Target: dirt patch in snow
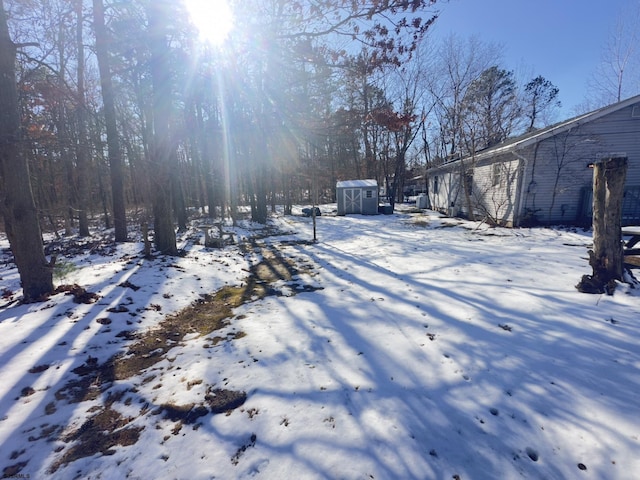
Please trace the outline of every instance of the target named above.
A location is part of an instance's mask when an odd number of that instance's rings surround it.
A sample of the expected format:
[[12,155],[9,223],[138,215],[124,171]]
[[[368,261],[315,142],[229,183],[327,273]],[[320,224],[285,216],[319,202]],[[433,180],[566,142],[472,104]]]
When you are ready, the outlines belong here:
[[[89,356],[82,365],[73,370],[77,377],[67,383],[55,393],[56,401],[70,404],[98,400],[106,393],[107,398],[102,405],[92,407],[94,414],[78,427],[72,429],[59,427],[50,432],[48,438],[53,441],[57,440],[66,445],[59,447],[60,456],[50,468],[50,473],[76,460],[97,454],[108,455],[115,453],[114,447],[131,445],[137,442],[147,420],[141,417],[162,414],[164,419],[174,422],[173,435],[177,434],[185,424],[197,426],[201,418],[209,414],[219,414],[241,407],[247,399],[247,393],[209,387],[202,403],[185,405],[162,404],[151,410],[148,406],[154,402],[141,400],[143,405],[137,417],[126,417],[113,408],[117,402],[128,404],[127,395],[140,395],[136,388],[113,393],[109,391],[114,381],[128,379],[143,375],[145,371],[165,358],[170,350],[183,346],[187,335],[200,337],[208,335],[229,325],[234,309],[244,303],[281,293],[271,285],[281,281],[290,282],[299,272],[292,260],[285,257],[273,247],[260,244],[254,241],[243,245],[246,254],[249,250],[260,255],[261,261],[251,267],[248,276],[241,286],[227,286],[202,298],[189,307],[174,315],[167,316],[156,328],[141,332],[126,330],[117,335],[132,342],[125,351],[100,364],[96,358]],[[311,291],[316,288],[308,285],[294,285],[298,291]],[[224,339],[228,341],[245,336],[242,331]],[[56,411],[56,405],[49,405],[47,411],[52,413]]]
[[57,471],[60,467],[76,460],[100,453],[104,455],[111,455],[116,452],[112,447],[133,445],[138,441],[140,434],[144,427],[130,425],[134,419],[130,417],[124,417],[112,408],[106,407],[83,423],[79,428],[61,435],[60,439],[66,443],[72,444],[57,461],[53,463],[49,470],[50,474]]

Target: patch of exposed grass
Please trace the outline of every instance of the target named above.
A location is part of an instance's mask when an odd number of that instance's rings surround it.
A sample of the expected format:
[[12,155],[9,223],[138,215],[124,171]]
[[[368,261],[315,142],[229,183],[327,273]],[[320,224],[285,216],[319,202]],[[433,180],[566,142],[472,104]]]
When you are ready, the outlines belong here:
[[118,412],[112,408],[113,404],[121,401],[127,392],[123,390],[109,394],[103,407],[98,407],[92,410],[97,412],[76,429],[60,435],[60,440],[66,443],[72,443],[71,447],[55,462],[50,466],[49,473],[53,473],[62,466],[69,464],[76,460],[100,453],[104,455],[111,455],[116,452],[112,448],[118,445],[124,446],[133,445],[138,441],[140,434],[144,427],[134,427],[129,425],[136,419],[132,417],[124,417]]
[[43,365],[39,365],[32,367],[33,368],[29,369],[29,373],[33,373],[35,374],[43,372],[47,370],[50,366],[51,365],[45,364],[41,364]]
[[163,404],[160,407],[164,413],[164,418],[174,422],[178,422],[189,425],[195,423],[197,419],[208,414],[209,410],[203,406],[197,406],[194,404],[185,405]]
[[180,342],[186,334],[197,333],[201,335],[207,335],[228,325],[233,309],[241,305],[244,301],[246,288],[228,286],[221,289],[212,295],[208,295],[175,315],[169,316],[155,329],[139,334],[126,353],[119,356],[113,361],[115,379],[125,379],[135,375],[159,362],[169,350],[175,346],[175,342]]
[[[254,243],[254,248],[261,248],[263,260],[251,268],[251,274],[242,286],[226,286],[214,293],[204,297],[175,315],[168,316],[157,328],[134,335],[128,332],[126,337],[134,339],[127,351],[112,358],[100,365],[90,359],[83,365],[73,371],[83,378],[70,382],[56,393],[56,398],[74,403],[94,399],[114,380],[123,380],[139,374],[164,358],[165,354],[188,334],[196,333],[204,336],[228,326],[234,309],[245,303],[270,294],[269,284],[278,280],[290,280],[298,272],[292,262],[281,255],[277,251],[258,246]],[[233,338],[241,338],[245,334],[238,331]]]
[[426,219],[414,219],[411,223],[413,226],[425,228],[429,226],[430,224],[428,220]]
[[124,417],[111,408],[105,408],[98,414],[90,418],[77,429],[62,436],[63,442],[73,443],[71,447],[57,460],[50,466],[49,473],[54,473],[61,467],[80,459],[92,456],[98,453],[105,455],[111,455],[116,452],[112,448],[118,445],[126,446],[135,444],[138,440],[143,427],[135,427],[127,426],[134,420],[129,417]]
[[411,207],[407,209],[402,213],[413,214],[420,214],[424,212],[419,208],[415,207]]
[[[251,268],[249,276],[241,286],[227,286],[197,301],[177,314],[168,316],[154,329],[138,333],[123,331],[117,335],[132,342],[126,350],[101,364],[91,357],[72,371],[79,377],[66,384],[54,394],[57,400],[73,403],[97,399],[111,387],[114,381],[128,379],[139,375],[166,357],[169,350],[180,345],[186,335],[195,333],[201,336],[206,336],[229,325],[235,309],[244,303],[276,293],[270,286],[272,282],[283,280],[289,281],[299,272],[291,260],[285,258],[277,250],[252,243],[253,251],[259,250],[263,260]],[[72,444],[50,468],[51,473],[76,460],[97,454],[109,455],[114,453],[113,447],[117,445],[127,446],[137,442],[143,427],[129,426],[135,418],[124,417],[111,407],[116,402],[121,401],[127,392],[123,391],[108,396],[103,406],[97,408],[98,412],[77,429],[61,436],[62,441]],[[174,434],[180,431],[183,425],[196,423],[197,419],[205,415],[224,413],[242,406],[247,398],[246,392],[212,388],[208,386],[203,403],[183,406],[164,404],[151,412],[157,414],[164,412],[165,418],[175,422]],[[246,333],[239,331],[228,334],[225,339],[218,336],[208,339],[215,345],[218,341],[242,338]],[[67,290],[82,297],[84,292],[72,287]],[[48,404],[45,411],[55,412],[55,404]],[[148,375],[141,383],[149,383],[156,375]],[[139,414],[144,416],[149,410],[146,406]],[[191,387],[201,382],[191,382]]]
[[241,392],[223,389],[217,389],[209,388],[205,396],[205,400],[209,407],[212,413],[223,413],[237,408],[241,406],[246,402],[247,396],[246,392]]
[[3,478],[17,478],[22,470],[28,463],[28,461],[24,461],[18,463],[14,465],[8,466],[3,469]]
[[459,226],[463,224],[463,222],[444,222],[434,228],[450,228]]

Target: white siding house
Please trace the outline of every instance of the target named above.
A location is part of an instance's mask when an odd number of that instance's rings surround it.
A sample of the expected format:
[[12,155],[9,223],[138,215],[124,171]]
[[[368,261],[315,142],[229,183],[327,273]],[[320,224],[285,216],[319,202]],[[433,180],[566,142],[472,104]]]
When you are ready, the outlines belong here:
[[537,131],[509,140],[468,157],[449,162],[429,169],[427,173],[430,200],[432,207],[452,215],[468,215],[469,204],[477,216],[499,224],[517,226],[535,223],[552,224],[591,224],[591,198],[593,171],[589,165],[608,157],[626,157],[628,161],[623,218],[626,224],[640,224],[640,95],[626,100]]

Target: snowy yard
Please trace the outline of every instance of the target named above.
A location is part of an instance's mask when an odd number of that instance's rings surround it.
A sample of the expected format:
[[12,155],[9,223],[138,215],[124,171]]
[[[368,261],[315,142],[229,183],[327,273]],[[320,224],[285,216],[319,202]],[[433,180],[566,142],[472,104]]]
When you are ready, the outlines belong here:
[[[143,259],[141,242],[93,249],[66,259],[70,267],[59,283],[78,284],[99,296],[95,303],[74,303],[72,296],[61,293],[40,304],[18,305],[18,281],[5,238],[1,243],[0,291],[4,294],[0,313],[0,466],[5,476],[64,479],[453,479],[632,479],[640,469],[640,291],[624,283],[613,296],[580,294],[573,286],[590,270],[586,256],[591,233],[558,229],[502,229],[408,210],[389,216],[330,216],[325,208],[318,220],[318,243],[310,244],[312,218],[275,216],[268,230],[246,223],[235,229],[237,244],[220,249],[204,248],[202,230],[195,228],[180,238],[185,257]],[[274,261],[262,266],[273,271],[264,293],[230,306],[230,317],[220,330],[184,332],[165,318],[224,287],[245,287],[267,255],[280,255],[296,266],[292,276],[278,273]],[[139,360],[145,369],[123,373],[123,367]]]

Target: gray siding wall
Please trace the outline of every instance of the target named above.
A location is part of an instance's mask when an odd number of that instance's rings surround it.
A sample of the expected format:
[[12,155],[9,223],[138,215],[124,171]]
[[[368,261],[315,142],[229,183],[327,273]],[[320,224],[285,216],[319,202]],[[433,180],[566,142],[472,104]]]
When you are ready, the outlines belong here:
[[628,107],[584,125],[542,141],[537,147],[531,147],[521,154],[528,159],[524,207],[528,212],[535,213],[536,218],[543,223],[573,223],[579,221],[583,208],[584,190],[592,187],[593,177],[593,170],[588,168],[588,164],[611,156],[624,155],[629,159],[626,186],[640,186],[640,118],[632,118],[632,107]]
[[336,189],[337,211],[337,215],[345,215],[344,193],[344,188],[338,188]]
[[[362,206],[362,214],[369,215],[378,215],[378,203],[377,188],[363,188],[362,195],[363,195]],[[373,195],[369,198],[367,198],[366,193],[367,191],[371,191]]]
[[[508,225],[512,224],[518,201],[518,191],[520,168],[520,161],[509,154],[487,161],[478,162],[475,166],[471,161],[466,161],[467,171],[473,170],[470,198],[473,210],[475,215],[480,218],[486,218],[493,223]],[[468,207],[461,177],[461,167],[459,163],[448,165],[429,173],[429,195],[432,208],[453,215],[462,214],[469,217]],[[438,185],[436,190],[436,176]]]
[[[593,170],[587,166],[604,158],[625,155],[628,159],[626,186],[640,188],[640,104],[636,104],[636,116],[631,115],[635,106],[627,107],[541,141],[537,144],[518,149],[516,153],[508,153],[479,161],[474,165],[472,197],[476,214],[486,216],[498,223],[520,225],[532,219],[549,224],[584,222],[583,214],[590,211],[590,197],[584,193],[592,188]],[[461,168],[458,161],[429,171],[429,195],[432,208],[454,215],[466,212],[465,196],[462,189]]]
[[428,182],[429,190],[429,198],[433,209],[450,214],[456,214],[460,206],[464,201],[464,195],[461,189],[460,177],[458,173],[459,167],[452,165],[449,168],[445,167],[429,174]]
[[362,215],[378,215],[378,198],[379,197],[375,196],[371,198],[364,197],[362,200]]
[[520,167],[520,160],[513,159],[510,155],[496,158],[493,163],[486,164],[476,167],[473,175],[472,198],[476,216],[480,218],[486,218],[492,223],[502,225],[512,225],[518,202],[518,191]]

